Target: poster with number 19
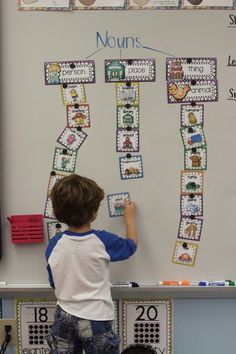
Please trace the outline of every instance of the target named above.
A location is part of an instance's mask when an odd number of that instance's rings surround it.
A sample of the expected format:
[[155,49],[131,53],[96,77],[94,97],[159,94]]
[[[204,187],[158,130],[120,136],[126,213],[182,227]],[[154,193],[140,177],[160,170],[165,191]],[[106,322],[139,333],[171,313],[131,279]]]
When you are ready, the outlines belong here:
[[45,340],[45,338],[48,334],[54,320],[54,314],[56,302],[33,299],[23,299],[25,300],[18,299],[16,305],[17,320],[18,338],[18,353],[30,354],[31,353],[49,354],[50,352],[49,348]]

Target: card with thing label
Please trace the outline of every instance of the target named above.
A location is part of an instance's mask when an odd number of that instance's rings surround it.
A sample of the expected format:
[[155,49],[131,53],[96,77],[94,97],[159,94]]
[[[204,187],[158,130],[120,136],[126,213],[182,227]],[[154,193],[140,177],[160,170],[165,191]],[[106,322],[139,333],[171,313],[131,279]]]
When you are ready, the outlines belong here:
[[185,149],[189,149],[203,147],[207,145],[205,135],[201,124],[197,124],[190,127],[188,127],[180,128],[180,130],[183,142]]

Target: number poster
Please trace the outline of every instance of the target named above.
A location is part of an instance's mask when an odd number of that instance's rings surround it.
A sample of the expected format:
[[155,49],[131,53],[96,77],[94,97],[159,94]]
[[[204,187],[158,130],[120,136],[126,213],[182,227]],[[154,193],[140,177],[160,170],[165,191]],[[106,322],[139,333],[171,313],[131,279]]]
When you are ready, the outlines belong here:
[[18,354],[22,353],[27,354],[32,353],[49,354],[50,350],[46,342],[45,343],[45,338],[48,334],[54,320],[54,313],[56,305],[56,302],[51,301],[47,301],[32,299],[27,299],[23,300],[17,300],[16,308],[17,318],[18,342]]
[[122,300],[122,317],[123,339],[123,347],[125,348],[132,344],[140,344],[149,345],[155,349],[158,354],[171,354],[172,346],[171,337],[172,339],[172,325],[171,300],[154,299],[150,300],[147,299],[143,300],[134,300],[130,299],[128,300]]

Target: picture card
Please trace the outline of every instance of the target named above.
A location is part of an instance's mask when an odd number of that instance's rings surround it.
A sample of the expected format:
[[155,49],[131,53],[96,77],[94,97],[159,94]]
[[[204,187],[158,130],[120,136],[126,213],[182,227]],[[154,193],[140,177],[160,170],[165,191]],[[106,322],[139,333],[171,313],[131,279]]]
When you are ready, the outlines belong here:
[[179,5],[180,0],[128,0],[128,4],[127,7],[131,9],[176,9],[180,6]]
[[56,171],[51,171],[51,173],[49,179],[48,187],[47,192],[47,196],[50,196],[52,189],[56,182],[67,175],[55,172]]
[[166,59],[166,77],[167,81],[172,80],[202,80],[206,81],[207,80],[217,80],[217,62],[216,58],[197,57],[189,58],[178,58],[174,57]]
[[116,104],[119,105],[124,105],[128,104],[133,105],[138,105],[139,103],[139,83],[137,82],[126,82],[124,83],[116,83]]
[[72,8],[72,0],[18,0],[18,8],[21,10],[64,10],[71,10]]
[[95,83],[95,60],[84,60],[82,61],[68,61],[52,62],[48,62],[44,63],[45,83],[47,85],[57,85],[65,83],[70,84],[91,83]]
[[131,106],[133,105],[125,104],[127,105],[117,106],[117,128],[125,128],[129,127],[134,128],[139,128],[139,105]]
[[202,104],[197,104],[193,103],[195,104],[182,104],[181,107],[181,126],[183,127],[187,127],[198,124],[204,125],[204,105]]
[[108,194],[107,197],[109,213],[110,217],[123,216],[124,214],[125,203],[125,199],[127,199],[130,203],[130,196],[128,192],[122,192],[124,193],[120,193]]
[[155,59],[105,59],[105,82],[130,82],[134,81],[143,82],[152,82],[156,80],[156,72]]
[[71,105],[75,104],[86,103],[86,96],[85,91],[84,84],[62,84],[61,87],[63,103],[65,105]]
[[183,239],[195,241],[200,241],[201,234],[203,221],[202,219],[193,217],[183,217],[185,218],[181,218],[179,227],[178,236],[179,239]]
[[228,9],[233,8],[233,0],[183,0],[183,8],[186,9],[204,9],[213,8]]
[[194,102],[213,102],[218,101],[218,82],[213,80],[201,81],[192,80],[190,81],[167,81],[168,97],[168,103]]
[[66,127],[61,134],[57,140],[58,142],[67,148],[73,150],[78,150],[81,146],[84,141],[87,137],[87,134],[82,131],[78,130],[78,128],[72,128]]
[[58,221],[51,221],[46,223],[47,227],[48,240],[49,240],[53,237],[59,234],[64,232],[64,231],[68,230],[68,225],[65,224]]
[[139,130],[137,129],[117,129],[116,138],[116,151],[119,152],[138,152],[139,150]]
[[150,299],[147,298],[141,299],[122,299],[122,315],[123,345],[123,349],[134,344],[145,344],[155,349],[156,353],[171,354],[172,352],[172,305],[171,300],[167,299],[154,298]]
[[180,128],[180,131],[185,149],[190,149],[194,148],[203,147],[207,145],[203,129],[201,124],[197,124],[199,125],[194,125],[190,127],[188,127]]
[[203,216],[203,195],[201,194],[191,194],[187,195],[181,195],[181,216]]
[[74,0],[74,4],[73,8],[76,9],[91,9],[89,10],[95,9],[93,10],[100,9],[123,9],[125,6],[125,0]]
[[198,248],[198,245],[196,244],[191,243],[187,242],[177,241],[176,242],[172,259],[172,262],[177,264],[189,266],[194,266],[195,264],[196,257]]
[[140,155],[134,155],[136,156],[126,157],[119,157],[120,165],[121,180],[130,179],[143,178],[143,167],[142,156]]
[[77,155],[77,151],[70,150],[65,148],[60,148],[56,147],[55,149],[53,161],[53,169],[59,171],[69,172],[74,173],[75,171]]
[[206,170],[207,168],[207,151],[206,147],[202,147],[204,148],[194,148],[189,150],[185,150],[184,155],[184,169],[189,170]]
[[56,217],[55,217],[52,205],[52,201],[50,197],[51,196],[48,196],[45,204],[44,215],[45,218],[52,219],[56,219]]
[[203,193],[203,175],[204,175],[203,171],[191,171],[193,170],[188,171],[184,170],[186,171],[181,171],[181,194],[199,193]]
[[66,106],[67,114],[67,123],[68,127],[73,128],[79,127],[86,128],[90,127],[90,109],[88,104],[76,104],[72,105],[68,105]]
[[25,300],[18,299],[16,302],[17,328],[18,338],[17,347],[18,345],[17,352],[20,353],[49,353],[50,350],[45,338],[50,332],[50,330],[54,321],[54,315],[56,306],[56,302],[47,300],[48,301],[37,299],[23,299]]

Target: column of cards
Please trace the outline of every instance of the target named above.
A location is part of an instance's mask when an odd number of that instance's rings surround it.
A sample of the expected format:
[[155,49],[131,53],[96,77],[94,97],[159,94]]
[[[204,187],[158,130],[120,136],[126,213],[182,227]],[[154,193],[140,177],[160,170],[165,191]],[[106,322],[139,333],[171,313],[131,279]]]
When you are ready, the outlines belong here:
[[203,218],[203,188],[204,172],[207,168],[207,144],[204,129],[204,105],[200,102],[214,102],[218,100],[218,84],[216,78],[216,58],[167,58],[166,68],[168,99],[168,103],[181,103],[181,125],[180,132],[184,147],[184,169],[181,173],[180,194],[180,221],[178,235],[178,239],[175,244],[172,260],[173,263],[189,266],[194,266],[202,230]]

